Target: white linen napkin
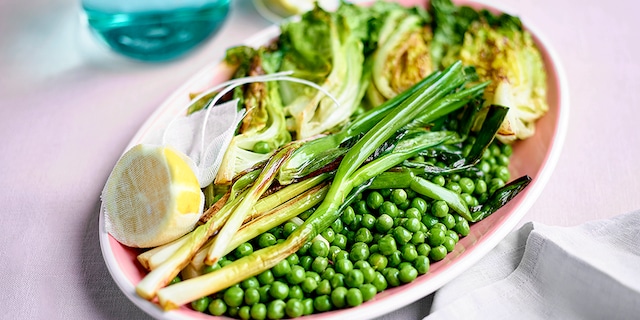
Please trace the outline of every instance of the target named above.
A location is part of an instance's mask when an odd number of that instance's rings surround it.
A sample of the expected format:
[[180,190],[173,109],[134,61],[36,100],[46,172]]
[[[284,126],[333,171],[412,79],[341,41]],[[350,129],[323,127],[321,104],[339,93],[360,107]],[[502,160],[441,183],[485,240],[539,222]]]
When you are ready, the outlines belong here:
[[513,232],[477,264],[436,292],[430,314],[424,320],[453,319],[640,319],[640,210],[606,220],[593,221],[574,227],[557,227],[530,222]]

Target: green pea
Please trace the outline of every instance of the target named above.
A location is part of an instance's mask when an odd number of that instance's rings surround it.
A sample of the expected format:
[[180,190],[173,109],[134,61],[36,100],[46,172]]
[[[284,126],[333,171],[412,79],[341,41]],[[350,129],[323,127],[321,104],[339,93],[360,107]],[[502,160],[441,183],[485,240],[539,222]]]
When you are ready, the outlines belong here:
[[363,215],[359,214],[356,214],[353,220],[348,226],[351,230],[357,230],[361,226]]
[[431,248],[431,250],[429,254],[429,258],[434,261],[439,261],[445,258],[447,253],[447,249],[442,245],[438,245]]
[[441,229],[441,230],[446,232],[448,230],[445,225],[439,222],[440,223],[436,223],[432,228],[432,229],[434,228]]
[[459,185],[461,189],[461,192],[464,193],[470,194],[474,191],[475,185],[472,179],[471,179],[467,177],[462,177],[458,182]]
[[315,311],[316,310],[320,312],[325,312],[331,310],[332,305],[330,297],[327,295],[323,295],[315,297],[313,305]]
[[398,270],[402,270],[404,267],[408,266],[412,266],[412,263],[410,262],[404,261],[398,265],[397,268]]
[[349,252],[345,251],[346,250],[342,250],[336,254],[335,257],[334,261],[342,260],[350,258],[349,257]]
[[446,180],[444,177],[439,175],[432,178],[431,182],[442,187],[444,187]]
[[330,280],[331,285],[333,289],[344,286],[344,283],[345,275],[341,273],[336,273]]
[[409,207],[405,212],[405,217],[409,219],[414,218],[418,220],[422,219],[422,215],[418,209],[413,207]]
[[306,277],[303,282],[302,280],[301,286],[300,284],[302,290],[307,293],[309,293],[313,292],[317,288],[318,284],[316,280],[312,278]]
[[464,237],[468,236],[470,231],[469,226],[469,222],[466,220],[462,220],[457,222],[453,229],[456,232],[460,235]]
[[348,272],[345,276],[345,283],[347,287],[353,288],[357,288],[361,286],[364,282],[364,276],[362,271],[358,269],[352,269],[352,270]]
[[256,277],[249,277],[241,282],[240,284],[241,288],[245,289],[245,290],[249,288],[256,288],[260,286],[260,283]]
[[353,264],[351,260],[347,259],[340,259],[342,260],[335,261],[334,264],[335,271],[344,275],[345,275],[350,271],[353,269]]
[[401,251],[397,250],[392,253],[392,254],[388,256],[388,265],[391,267],[396,267],[401,263],[403,262],[402,258],[402,254]]
[[322,272],[321,277],[323,279],[325,279],[330,280],[336,272],[335,271],[333,267],[328,267]]
[[504,182],[505,182],[509,181],[510,177],[510,173],[507,167],[505,166],[498,166],[495,171],[495,173],[494,173],[496,177]]
[[[168,286],[169,285],[175,284],[180,282],[181,280],[180,276],[176,276],[169,282]],[[208,273],[213,271],[216,269],[210,270],[208,270],[207,267],[213,267],[205,264],[204,273]],[[219,269],[219,265],[218,265],[218,269]],[[217,265],[217,264],[213,264],[216,265]]]
[[260,295],[260,301],[261,303],[265,303],[271,300],[269,292],[271,286],[270,284],[268,285],[264,285],[258,288],[257,288]]
[[412,244],[408,243],[410,244],[406,244],[401,248],[402,256],[403,260],[406,261],[410,262],[414,261],[417,257],[418,255],[416,247]]
[[431,247],[437,246],[441,245],[444,241],[445,237],[445,231],[439,228],[435,227],[431,229],[430,229],[428,237],[428,242]]
[[370,255],[369,260],[368,260],[370,264],[376,271],[380,271],[384,269],[387,266],[388,260],[386,256],[380,253],[374,253]]
[[407,199],[407,194],[405,190],[403,189],[395,189],[391,192],[390,199],[394,204],[398,205],[406,201]]
[[253,151],[260,154],[266,154],[270,153],[272,149],[269,143],[265,141],[259,141],[255,143],[253,147]]
[[363,215],[369,213],[369,208],[368,210],[367,204],[365,200],[359,200],[361,201],[357,201],[353,204],[353,208],[354,210],[356,215]]
[[499,154],[501,155],[496,156],[497,164],[502,165],[500,166],[508,167],[510,160],[509,156],[503,154]]
[[385,278],[388,285],[392,287],[396,287],[400,285],[401,283],[399,279],[399,270],[395,268],[392,267],[390,268],[385,269]]
[[285,311],[286,315],[291,318],[301,317],[304,313],[304,307],[300,299],[290,299],[286,302]]
[[359,242],[365,243],[369,243],[373,240],[373,236],[370,230],[364,227],[358,229],[354,237],[354,241]]
[[493,157],[493,155],[491,151],[491,148],[489,147],[483,151],[482,159],[487,160]]
[[280,319],[284,317],[285,313],[286,303],[282,300],[272,300],[267,306],[267,318],[272,319]]
[[404,228],[410,232],[414,233],[420,230],[421,228],[421,222],[418,218],[412,217],[413,218],[408,218],[404,223]]
[[315,271],[313,272],[322,273],[326,269],[329,263],[328,264],[328,259],[325,257],[316,257],[313,262],[311,266],[311,270]]
[[487,192],[487,185],[485,181],[481,179],[477,179],[479,180],[476,180],[474,189],[473,193],[477,195],[479,195],[483,194]]
[[417,278],[418,274],[418,272],[414,267],[410,265],[406,265],[401,268],[398,275],[399,279],[402,283],[409,283],[413,281]]
[[327,295],[331,293],[332,289],[331,285],[329,280],[325,279],[323,279],[318,283],[318,287],[316,288],[315,293],[318,295]]
[[230,287],[223,293],[223,298],[225,302],[228,306],[234,307],[238,307],[239,306],[243,303],[244,299],[244,290],[243,290],[239,287]]
[[412,233],[408,230],[401,226],[397,226],[399,227],[394,228],[393,233],[395,239],[398,244],[403,245],[410,242],[412,237]]
[[331,224],[331,228],[335,231],[333,232],[340,233],[344,228],[344,227],[342,219],[337,219]]
[[446,202],[442,200],[436,200],[438,201],[434,201],[431,208],[432,208],[432,213],[434,217],[440,218],[444,217],[449,211],[449,208]]
[[286,222],[283,227],[283,237],[286,238],[298,227],[295,223],[291,222]]
[[480,171],[484,173],[486,175],[490,173],[491,169],[491,165],[488,161],[484,160],[482,160],[477,166]]
[[477,204],[474,203],[477,202],[477,198],[476,200],[471,194],[467,193],[463,193],[460,195],[462,199],[467,205],[467,206],[471,207]]
[[298,254],[302,256],[307,255],[309,250],[310,250],[312,243],[312,241],[309,241],[302,245],[302,247],[297,251],[297,255]]
[[440,217],[440,222],[445,225],[445,226],[447,229],[451,229],[455,226],[456,222],[456,221],[455,217],[451,214],[446,214],[446,215],[441,218]]
[[227,259],[222,259],[218,261],[218,265],[219,264],[221,268],[226,266],[232,263],[234,261]]
[[447,252],[450,252],[454,250],[456,242],[451,238],[449,237],[445,237],[442,245],[446,248]]
[[309,249],[311,257],[316,257],[320,256],[321,257],[325,257],[328,255],[329,247],[324,241],[316,240],[315,239],[312,243],[310,250]]
[[288,298],[291,299],[303,299],[304,297],[304,293],[299,285],[293,285],[289,287],[289,294]]
[[284,283],[280,281],[274,281],[271,285],[269,292],[269,293],[273,298],[278,299],[285,299],[288,297],[289,293],[289,287]]
[[426,234],[422,231],[420,230],[413,233],[410,243],[414,245],[418,245],[425,242],[426,236]]
[[341,234],[336,234],[336,235],[333,242],[331,242],[332,245],[338,247],[338,248],[343,250],[346,248],[347,244],[347,238],[345,235]]
[[399,216],[397,205],[390,201],[384,201],[380,207],[379,210],[380,214],[386,214],[392,218],[397,218]]
[[316,282],[320,282],[322,280],[321,276],[317,273],[313,271],[308,271],[306,272],[305,273],[305,277],[309,278],[313,278]]
[[376,219],[375,227],[378,232],[385,233],[389,231],[393,226],[394,222],[393,218],[389,215],[384,213],[379,216],[377,220]]
[[286,259],[289,263],[290,267],[291,266],[295,265],[299,263],[299,256],[295,253],[291,253]]
[[405,201],[398,204],[397,203],[397,207],[399,210],[399,215],[400,217],[404,216],[404,210],[408,209],[410,206],[410,202],[409,200],[405,200]]
[[430,214],[424,214],[421,220],[424,225],[428,228],[432,228],[435,224],[439,222],[438,218]]
[[431,251],[431,246],[425,243],[420,243],[416,248],[417,253],[418,251],[418,255],[427,256],[429,256],[429,252]]
[[344,287],[336,287],[331,293],[331,301],[333,305],[337,308],[342,308],[346,306],[346,297],[348,289]]
[[372,209],[376,210],[381,206],[384,201],[384,197],[378,192],[376,191],[372,191],[368,194],[366,202],[368,206]]
[[288,260],[284,259],[277,264],[271,269],[274,276],[275,277],[281,277],[286,276],[290,271],[291,273],[291,267]]
[[375,253],[379,252],[379,247],[378,242],[383,236],[383,235],[378,233],[374,233],[373,236],[372,242],[373,242],[370,247],[370,253]]
[[211,300],[208,296],[204,296],[191,302],[191,307],[196,311],[200,312],[204,312],[208,307]]
[[445,188],[446,188],[458,194],[459,194],[463,191],[462,190],[460,186],[459,183],[452,181],[450,181],[446,183]]
[[362,242],[356,242],[352,247],[351,251],[349,256],[352,261],[364,260],[368,259],[369,255],[370,255],[369,248],[366,243]]
[[248,305],[252,305],[257,303],[260,302],[260,293],[257,287],[250,287],[252,288],[247,288],[244,293],[244,303]]
[[298,265],[291,266],[291,270],[286,276],[287,281],[291,284],[298,284],[305,280],[305,270],[302,266]]
[[377,292],[381,292],[387,288],[387,284],[385,276],[379,271],[376,271],[374,279],[371,283],[371,284],[375,286]]
[[364,283],[371,283],[373,280],[375,276],[375,270],[373,267],[369,266],[365,267],[363,267],[358,270],[361,270],[363,275],[363,279]]
[[226,313],[227,309],[227,305],[226,304],[222,299],[218,298],[213,300],[209,303],[208,308],[209,313],[210,313],[215,316],[220,316]]
[[376,287],[372,284],[370,283],[366,283],[361,287],[359,288],[361,292],[363,300],[364,301],[368,301],[370,300],[376,295],[377,291]]
[[361,226],[368,229],[373,229],[377,220],[376,217],[371,214],[369,214],[367,213],[362,216]]
[[354,307],[359,305],[362,304],[363,300],[362,292],[357,288],[350,288],[347,292],[346,297],[346,301],[348,306]]
[[343,212],[341,218],[344,225],[350,225],[355,219],[356,214],[355,213],[354,209],[350,206],[348,206]]
[[204,274],[212,272],[221,268],[221,266],[218,261],[212,265],[205,265],[205,266],[203,270]]
[[359,260],[354,263],[354,268],[357,269],[362,269],[370,266],[369,262],[365,260]]
[[430,265],[428,257],[420,254],[413,263],[419,275],[421,275],[426,274],[429,270]]
[[383,236],[385,237],[381,238],[378,242],[380,253],[381,253],[386,256],[390,255],[397,250],[396,242],[393,236]]
[[513,151],[512,146],[508,144],[502,144],[501,147],[501,153],[505,155],[506,156],[511,156]]
[[243,320],[246,320],[251,319],[250,311],[251,307],[246,305],[241,307],[240,307],[238,311],[238,317]]
[[417,209],[418,211],[421,215],[426,213],[428,208],[428,206],[427,201],[422,198],[418,197],[416,197],[412,199],[411,203],[411,207]]
[[314,311],[314,305],[313,307],[314,299],[312,298],[307,298],[303,300],[302,299],[302,303],[304,308],[304,315],[309,315],[313,313]]
[[299,265],[303,267],[305,270],[309,270],[311,269],[311,265],[313,262],[314,258],[311,256],[305,256],[307,255],[303,256],[300,259]]
[[334,240],[336,235],[335,231],[331,228],[330,227],[326,229],[321,233],[321,236],[326,239],[329,243],[332,243]]
[[455,244],[456,243],[460,240],[459,239],[458,233],[452,230],[447,230],[445,233],[446,236],[454,240]]

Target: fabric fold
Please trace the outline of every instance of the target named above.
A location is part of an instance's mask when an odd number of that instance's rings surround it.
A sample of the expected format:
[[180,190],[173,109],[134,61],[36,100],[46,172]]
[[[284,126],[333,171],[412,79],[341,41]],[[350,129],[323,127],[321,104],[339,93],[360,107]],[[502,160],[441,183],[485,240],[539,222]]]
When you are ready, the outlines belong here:
[[439,290],[435,295],[431,312],[425,319],[583,319],[634,319],[640,315],[640,210],[606,220],[593,221],[574,227],[562,227],[548,226],[538,223],[528,223],[508,236],[495,248],[474,266]]

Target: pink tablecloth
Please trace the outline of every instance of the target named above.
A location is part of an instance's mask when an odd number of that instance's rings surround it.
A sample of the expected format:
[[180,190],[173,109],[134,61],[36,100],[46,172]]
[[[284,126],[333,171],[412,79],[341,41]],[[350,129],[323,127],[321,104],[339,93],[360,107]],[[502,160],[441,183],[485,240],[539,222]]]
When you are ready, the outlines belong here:
[[[0,175],[0,200],[2,215],[0,227],[0,300],[3,306],[0,319],[140,319],[147,317],[120,292],[111,278],[102,259],[97,236],[98,228],[99,193],[114,163],[140,125],[164,99],[200,67],[221,57],[225,48],[269,25],[268,21],[260,17],[248,0],[235,1],[230,20],[216,37],[185,59],[165,64],[140,64],[113,56],[96,46],[79,22],[76,1],[67,0],[5,1],[0,3]],[[495,0],[495,4],[505,6],[541,31],[555,48],[564,65],[569,81],[571,110],[568,134],[558,165],[545,190],[523,220],[563,226],[574,225],[590,220],[610,217],[640,208],[640,165],[640,136],[638,132],[640,71],[637,5],[633,0],[587,1],[524,0],[520,1]],[[420,319],[429,312],[430,301],[428,297],[384,318]]]

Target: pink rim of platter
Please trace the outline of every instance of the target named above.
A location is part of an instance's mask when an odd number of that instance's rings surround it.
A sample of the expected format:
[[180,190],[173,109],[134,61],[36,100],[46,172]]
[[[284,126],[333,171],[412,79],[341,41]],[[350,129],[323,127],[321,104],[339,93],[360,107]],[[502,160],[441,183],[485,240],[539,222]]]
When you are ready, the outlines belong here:
[[[542,53],[547,69],[549,112],[537,122],[535,136],[514,145],[514,151],[509,168],[514,178],[527,174],[534,179],[526,190],[507,205],[484,220],[471,226],[469,235],[460,240],[453,251],[443,260],[432,264],[428,273],[417,278],[414,282],[383,291],[370,300],[357,307],[332,311],[303,317],[305,319],[347,318],[352,319],[369,319],[394,311],[434,292],[477,262],[500,242],[511,231],[515,228],[539,196],[555,168],[567,130],[569,110],[568,84],[558,58],[548,42],[523,17],[523,23],[532,34]],[[160,319],[211,319],[220,318],[192,310],[187,306],[166,312],[157,305],[138,296],[135,291],[135,286],[147,272],[137,262],[138,250],[122,245],[106,232],[104,224],[104,212],[101,206],[100,214],[99,235],[102,253],[110,273],[119,287],[132,302],[151,316]],[[176,114],[182,112],[190,100],[189,93],[202,91],[230,78],[232,70],[223,64],[216,63],[207,66],[181,87],[157,109],[140,129],[125,150],[137,144],[148,141],[160,132]],[[268,42],[279,35],[279,27],[274,25],[246,40],[243,44],[256,47]],[[459,3],[498,12],[516,13],[476,1],[453,1]],[[408,0],[399,2],[407,6],[424,5],[426,1]]]

